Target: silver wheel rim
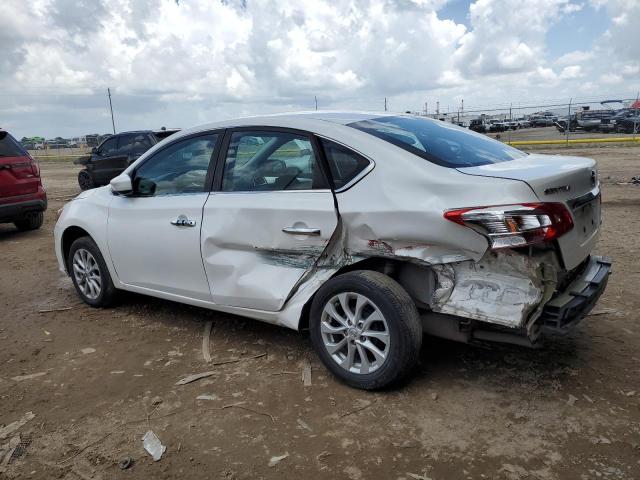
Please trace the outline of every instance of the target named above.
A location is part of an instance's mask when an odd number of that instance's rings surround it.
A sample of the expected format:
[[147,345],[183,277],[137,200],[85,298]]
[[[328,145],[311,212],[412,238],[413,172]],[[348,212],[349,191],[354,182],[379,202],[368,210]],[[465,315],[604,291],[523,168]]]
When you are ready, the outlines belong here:
[[101,294],[102,280],[98,264],[93,255],[88,250],[80,248],[74,254],[72,264],[74,277],[76,281],[76,285],[83,295],[90,299],[94,300]]
[[361,374],[369,374],[379,369],[385,362],[389,354],[390,342],[390,335],[387,322],[380,310],[372,301],[363,295],[353,292],[345,292],[332,297],[325,305],[322,313],[320,329],[324,347],[332,359],[342,368],[352,373]]

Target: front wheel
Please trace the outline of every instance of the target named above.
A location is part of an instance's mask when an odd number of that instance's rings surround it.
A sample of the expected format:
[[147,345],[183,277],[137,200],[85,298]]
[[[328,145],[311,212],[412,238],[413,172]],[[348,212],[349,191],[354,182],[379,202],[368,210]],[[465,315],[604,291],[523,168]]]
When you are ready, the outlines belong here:
[[89,236],[79,238],[72,243],[67,259],[67,268],[78,294],[84,302],[93,307],[105,307],[111,305],[115,299],[117,291],[113,283],[103,257],[97,245]]
[[382,273],[371,271],[356,271],[337,276],[323,285],[314,298],[310,314],[310,336],[315,350],[326,367],[341,380],[353,387],[370,390],[382,388],[397,382],[408,375],[418,359],[422,340],[422,330],[419,316],[413,301],[405,290],[395,281]]
[[78,182],[80,187],[83,191],[94,188],[96,186],[94,181],[90,173],[86,170],[81,170],[78,174]]

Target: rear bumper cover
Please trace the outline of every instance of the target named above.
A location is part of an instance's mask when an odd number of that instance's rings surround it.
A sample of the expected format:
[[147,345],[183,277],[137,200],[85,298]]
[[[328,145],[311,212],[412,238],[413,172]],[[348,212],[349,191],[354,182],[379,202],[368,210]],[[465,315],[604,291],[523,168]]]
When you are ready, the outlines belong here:
[[47,208],[47,198],[45,193],[39,198],[33,199],[34,195],[30,195],[31,199],[9,204],[0,204],[0,222],[10,222],[19,219],[29,212],[34,212],[45,211]]
[[559,292],[546,304],[538,321],[542,328],[542,334],[559,335],[565,335],[577,325],[593,308],[605,289],[608,281],[612,263],[610,257],[591,256],[587,265],[583,272],[566,287],[563,292]]

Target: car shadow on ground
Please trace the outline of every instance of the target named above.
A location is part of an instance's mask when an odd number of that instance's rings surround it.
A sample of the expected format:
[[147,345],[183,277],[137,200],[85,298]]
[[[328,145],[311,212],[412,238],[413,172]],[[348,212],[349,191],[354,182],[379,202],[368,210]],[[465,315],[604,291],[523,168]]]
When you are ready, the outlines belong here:
[[[398,391],[409,385],[419,386],[423,384],[461,382],[471,386],[476,385],[498,391],[516,387],[525,391],[538,389],[555,391],[565,378],[583,366],[591,348],[588,336],[577,332],[566,337],[546,339],[541,348],[535,349],[504,344],[490,343],[472,345],[455,342],[424,335],[419,364],[412,375],[400,384],[391,387],[386,391]],[[201,336],[204,323],[211,319],[214,323],[214,334],[218,342],[224,341],[223,348],[252,344],[266,345],[271,353],[286,355],[292,352],[299,358],[305,357],[311,359],[318,368],[322,368],[308,338],[308,334],[244,317],[227,314],[134,293],[127,292],[122,295],[117,307],[155,322],[159,322],[169,328],[180,328],[195,336]]]

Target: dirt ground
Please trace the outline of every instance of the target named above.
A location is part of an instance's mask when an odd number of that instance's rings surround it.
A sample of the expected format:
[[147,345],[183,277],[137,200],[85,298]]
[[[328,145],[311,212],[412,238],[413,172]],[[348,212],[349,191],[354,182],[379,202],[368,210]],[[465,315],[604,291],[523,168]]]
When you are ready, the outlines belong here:
[[[640,174],[640,147],[611,147],[547,151],[588,156],[598,159],[603,185],[604,228],[596,252],[614,257],[614,270],[607,290],[592,314],[569,336],[554,340],[538,351],[503,346],[481,348],[426,338],[420,362],[410,382],[392,391],[369,393],[348,388],[330,376],[315,357],[308,339],[298,333],[258,322],[137,295],[127,295],[115,309],[97,310],[80,303],[69,280],[56,269],[52,234],[56,210],[77,191],[76,167],[67,163],[41,163],[50,203],[42,230],[20,234],[10,225],[0,225],[0,429],[32,412],[36,416],[18,430],[24,447],[10,464],[0,468],[0,478],[123,479],[189,478],[242,479],[272,478],[423,479],[640,479],[640,294],[640,186],[623,183]],[[157,463],[143,451],[142,435],[152,429],[168,449]],[[202,361],[202,333],[207,320],[214,320],[211,348],[214,364]],[[183,386],[174,385],[184,375],[213,370],[211,377]],[[304,386],[301,373],[306,361],[312,368],[312,386]],[[134,459],[131,468],[121,471],[117,463],[126,456]]]

